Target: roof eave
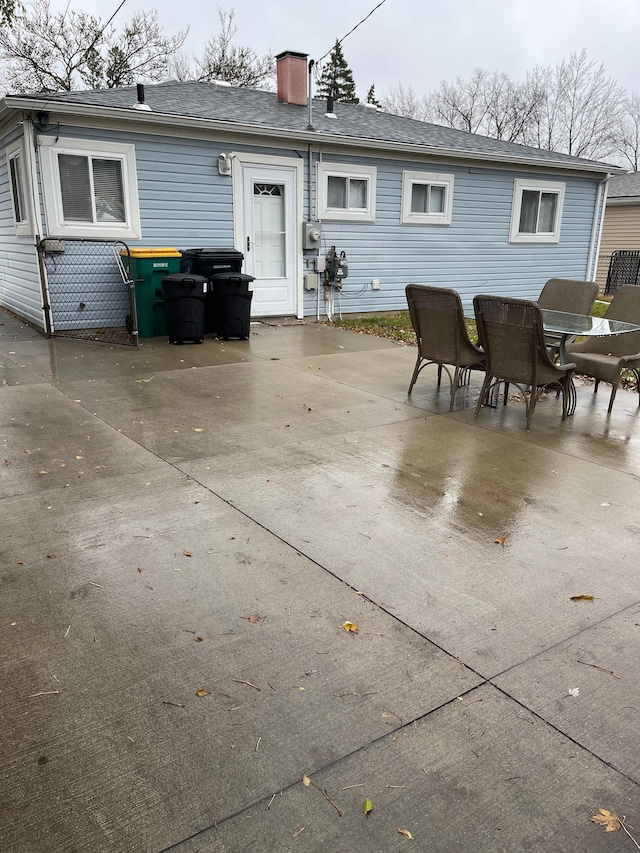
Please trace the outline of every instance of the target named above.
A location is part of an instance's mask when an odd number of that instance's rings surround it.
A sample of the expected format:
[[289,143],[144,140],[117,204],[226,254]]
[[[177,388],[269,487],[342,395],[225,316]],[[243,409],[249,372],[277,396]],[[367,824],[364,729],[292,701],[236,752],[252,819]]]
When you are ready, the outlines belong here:
[[[451,148],[332,134],[311,130],[299,131],[268,126],[157,112],[141,112],[134,108],[108,107],[85,104],[71,104],[55,100],[45,101],[48,111],[69,116],[114,119],[142,124],[166,126],[183,126],[187,118],[191,127],[237,133],[241,135],[259,135],[291,141],[298,141],[306,144],[320,141],[339,146],[351,146],[378,151],[382,148],[401,153],[420,154],[476,162],[516,165],[527,168],[542,167],[563,171],[576,171],[604,175],[624,173],[624,169],[608,164],[593,162],[562,162],[542,156],[534,158],[497,153],[474,152]],[[5,96],[2,107],[19,111],[43,110],[43,100],[20,96]]]

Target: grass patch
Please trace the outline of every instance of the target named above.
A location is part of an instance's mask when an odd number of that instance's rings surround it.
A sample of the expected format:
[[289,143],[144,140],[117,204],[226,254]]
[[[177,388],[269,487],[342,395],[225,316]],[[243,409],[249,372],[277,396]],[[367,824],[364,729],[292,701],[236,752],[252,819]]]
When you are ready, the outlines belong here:
[[[368,334],[386,338],[409,344],[416,345],[415,334],[412,327],[408,311],[388,315],[370,315],[363,317],[345,317],[341,320],[336,318],[333,325],[337,327],[355,331],[362,334]],[[591,312],[592,316],[602,317],[609,306],[609,302],[597,301],[594,305]],[[473,343],[477,343],[477,333],[475,321],[471,319],[465,320],[470,339]]]

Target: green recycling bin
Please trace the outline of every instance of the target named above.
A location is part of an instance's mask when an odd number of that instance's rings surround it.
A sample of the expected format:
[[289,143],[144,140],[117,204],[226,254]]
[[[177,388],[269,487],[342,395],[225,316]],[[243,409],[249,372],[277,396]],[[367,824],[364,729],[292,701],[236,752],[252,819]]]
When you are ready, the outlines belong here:
[[165,306],[162,291],[162,279],[170,275],[180,273],[181,253],[175,248],[136,248],[120,252],[125,267],[130,264],[129,272],[134,282],[138,333],[140,338],[148,338],[166,336],[167,332]]

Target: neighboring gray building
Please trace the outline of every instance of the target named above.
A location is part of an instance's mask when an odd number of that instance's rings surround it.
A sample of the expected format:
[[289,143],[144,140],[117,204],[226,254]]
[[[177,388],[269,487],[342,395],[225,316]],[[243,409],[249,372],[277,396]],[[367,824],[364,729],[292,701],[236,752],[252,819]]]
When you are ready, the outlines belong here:
[[[72,256],[76,240],[121,240],[131,247],[234,247],[244,254],[244,269],[255,276],[253,316],[314,316],[326,313],[323,289],[309,290],[318,259],[332,246],[346,253],[350,269],[341,294],[342,312],[378,312],[405,308],[404,285],[415,282],[454,287],[467,299],[482,291],[535,298],[548,277],[592,278],[601,224],[605,181],[618,167],[474,135],[387,114],[367,105],[334,104],[335,117],[327,117],[325,102],[307,103],[307,60],[303,54],[287,53],[278,56],[278,94],[219,84],[169,82],[146,87],[146,104],[139,103],[136,88],[8,96],[0,103],[0,244],[0,304],[39,326],[54,329],[87,321],[87,314],[62,317],[47,296],[57,269],[64,265],[64,254],[38,256],[42,238],[56,238]],[[77,303],[87,307],[103,279],[87,259],[87,275]]]

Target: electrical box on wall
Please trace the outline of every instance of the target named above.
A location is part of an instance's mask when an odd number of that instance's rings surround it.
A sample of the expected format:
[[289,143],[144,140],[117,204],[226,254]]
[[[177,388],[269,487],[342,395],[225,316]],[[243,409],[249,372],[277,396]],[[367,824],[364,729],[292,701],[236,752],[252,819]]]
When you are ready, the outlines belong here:
[[319,222],[305,222],[303,225],[303,249],[307,250],[312,249],[319,249],[322,236],[321,226]]
[[304,277],[304,289],[307,291],[317,290],[318,286],[318,273],[307,273]]

